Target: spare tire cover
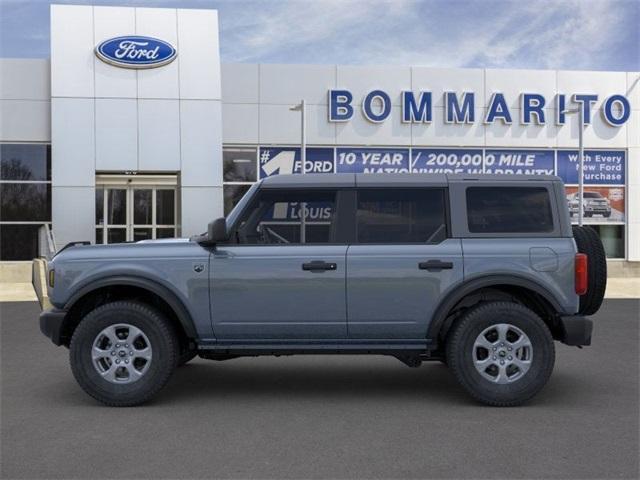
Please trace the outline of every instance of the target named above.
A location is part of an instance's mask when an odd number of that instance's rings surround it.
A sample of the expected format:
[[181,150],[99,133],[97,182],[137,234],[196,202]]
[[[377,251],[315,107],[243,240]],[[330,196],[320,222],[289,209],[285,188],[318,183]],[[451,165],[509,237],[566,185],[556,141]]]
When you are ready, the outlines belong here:
[[587,255],[588,281],[588,288],[586,293],[580,297],[580,302],[579,313],[583,315],[591,315],[596,313],[599,309],[602,303],[606,289],[607,277],[607,269],[606,256],[603,245],[597,233],[593,228],[586,226],[573,226],[573,235],[578,251]]

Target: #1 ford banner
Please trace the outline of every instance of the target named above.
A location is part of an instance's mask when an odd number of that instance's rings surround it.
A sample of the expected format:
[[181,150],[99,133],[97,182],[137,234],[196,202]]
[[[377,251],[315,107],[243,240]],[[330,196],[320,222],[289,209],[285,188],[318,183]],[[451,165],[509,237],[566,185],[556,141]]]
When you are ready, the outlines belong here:
[[[265,178],[277,174],[283,174],[302,173],[301,149],[294,147],[261,147],[259,152],[260,174],[260,178]],[[333,148],[306,148],[306,173],[334,173]]]

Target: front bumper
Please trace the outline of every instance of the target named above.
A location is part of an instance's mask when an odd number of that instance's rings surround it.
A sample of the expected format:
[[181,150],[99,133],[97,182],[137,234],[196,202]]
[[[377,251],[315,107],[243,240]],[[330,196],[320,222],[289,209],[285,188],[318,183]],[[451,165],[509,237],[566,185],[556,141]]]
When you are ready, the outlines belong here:
[[40,327],[41,332],[47,337],[50,338],[53,343],[58,346],[62,345],[64,340],[63,335],[63,326],[67,311],[53,308],[42,311],[39,317]]
[[560,335],[558,340],[567,345],[574,346],[586,346],[591,345],[591,339],[593,328],[593,323],[591,319],[578,315],[566,316],[560,317]]
[[584,208],[585,212],[592,213],[607,213],[611,211],[611,208],[605,205],[599,206],[601,205],[597,205],[595,206],[588,206]]

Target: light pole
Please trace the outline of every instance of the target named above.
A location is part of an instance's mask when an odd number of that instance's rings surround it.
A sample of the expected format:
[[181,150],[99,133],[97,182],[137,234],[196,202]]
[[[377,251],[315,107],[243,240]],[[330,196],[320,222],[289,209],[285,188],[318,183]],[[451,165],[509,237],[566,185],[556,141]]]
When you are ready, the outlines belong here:
[[[300,103],[289,108],[290,111],[300,111],[301,115],[301,173],[306,174],[306,122],[305,101],[303,98]],[[302,244],[306,243],[306,203],[301,201],[300,208],[300,215],[301,219],[300,230],[300,241]]]
[[305,101],[303,98],[300,103],[289,108],[290,111],[301,111],[301,160],[302,164],[301,169],[302,174],[306,174],[306,114]]
[[579,131],[578,135],[579,149],[578,184],[578,199],[579,203],[578,222],[579,226],[583,226],[583,214],[584,176],[584,143],[583,139],[584,127],[584,103],[580,103],[580,107],[574,109],[564,110],[562,112],[563,114],[574,113],[579,113]]

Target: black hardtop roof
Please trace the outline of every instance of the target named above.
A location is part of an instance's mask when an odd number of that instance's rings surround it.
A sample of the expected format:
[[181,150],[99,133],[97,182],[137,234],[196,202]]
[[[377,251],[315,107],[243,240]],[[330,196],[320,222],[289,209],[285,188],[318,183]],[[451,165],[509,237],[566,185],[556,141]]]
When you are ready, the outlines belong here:
[[407,186],[444,186],[452,182],[471,182],[475,181],[490,182],[501,182],[505,181],[512,182],[549,181],[561,181],[560,177],[548,175],[483,174],[470,175],[466,174],[440,174],[418,173],[339,173],[335,174],[312,173],[308,174],[298,174],[276,175],[261,180],[261,188],[307,188],[368,186],[372,187]]

